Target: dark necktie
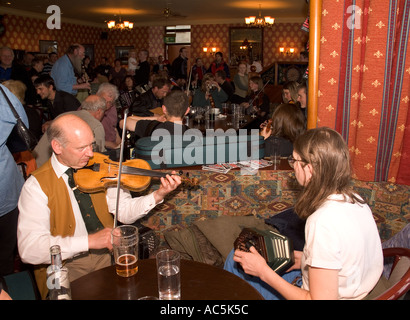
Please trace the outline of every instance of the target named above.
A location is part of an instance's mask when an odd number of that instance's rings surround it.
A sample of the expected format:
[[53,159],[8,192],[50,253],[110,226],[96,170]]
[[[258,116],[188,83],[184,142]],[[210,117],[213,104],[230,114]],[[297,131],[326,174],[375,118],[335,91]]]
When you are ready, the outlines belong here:
[[73,178],[73,170],[74,169],[70,168],[65,172],[68,176],[68,181],[69,185],[72,189],[77,200],[81,213],[87,229],[88,233],[94,233],[98,231],[103,229],[104,227],[97,216],[89,194],[88,193],[84,193],[77,188]]

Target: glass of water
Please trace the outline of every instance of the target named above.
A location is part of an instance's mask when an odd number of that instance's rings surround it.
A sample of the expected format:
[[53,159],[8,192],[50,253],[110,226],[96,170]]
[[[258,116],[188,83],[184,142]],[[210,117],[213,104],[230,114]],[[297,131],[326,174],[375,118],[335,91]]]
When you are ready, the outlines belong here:
[[168,250],[163,250],[157,253],[156,258],[157,268],[158,286],[159,300],[180,300],[181,296],[180,264],[180,254],[176,251],[166,249]]

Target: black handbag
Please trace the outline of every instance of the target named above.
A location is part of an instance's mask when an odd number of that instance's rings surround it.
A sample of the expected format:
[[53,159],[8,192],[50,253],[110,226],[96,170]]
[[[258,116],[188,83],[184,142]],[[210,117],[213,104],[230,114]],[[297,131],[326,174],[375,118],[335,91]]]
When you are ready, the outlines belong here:
[[21,119],[8,97],[1,86],[0,87],[0,88],[10,107],[17,121],[16,126],[17,131],[19,135],[26,145],[29,151],[32,151],[35,147],[37,145],[38,141],[34,134],[30,131]]

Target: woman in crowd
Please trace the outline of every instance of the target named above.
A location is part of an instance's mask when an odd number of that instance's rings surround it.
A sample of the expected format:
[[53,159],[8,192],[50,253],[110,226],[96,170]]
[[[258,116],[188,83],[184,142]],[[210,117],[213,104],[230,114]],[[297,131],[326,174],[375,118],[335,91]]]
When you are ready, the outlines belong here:
[[116,86],[118,87],[116,88],[120,88],[122,82],[125,78],[127,74],[127,72],[125,68],[121,66],[121,60],[119,59],[115,59],[113,68],[111,68],[110,73],[109,81]]
[[[351,171],[348,147],[339,133],[329,128],[315,128],[296,138],[293,155],[289,162],[294,167],[296,179],[304,188],[295,205],[295,211],[300,218],[306,219],[305,234],[305,245],[303,251],[295,251],[295,264],[281,277],[270,268],[263,257],[252,246],[249,252],[236,250],[231,252],[226,261],[225,268],[250,282],[267,299],[362,299],[371,291],[380,278],[383,268],[383,256],[380,238],[371,210],[362,198],[354,192],[351,186]],[[301,281],[296,281],[301,276]]]
[[279,153],[281,157],[287,157],[291,155],[293,151],[293,143],[297,137],[305,132],[306,128],[306,121],[303,113],[297,105],[293,104],[280,104],[275,110],[271,119],[271,123],[267,121],[261,125],[262,129],[260,133],[265,138],[265,154],[270,155],[272,152],[273,142],[275,138],[279,143]]
[[119,100],[122,108],[128,108],[135,100],[138,94],[136,90],[136,88],[134,78],[132,75],[127,75],[124,80],[121,86]]
[[296,103],[298,100],[298,89],[299,83],[295,81],[289,81],[291,82],[287,82],[283,85],[282,94],[282,98],[284,103]]
[[233,80],[235,88],[235,91],[231,102],[234,103],[241,104],[239,103],[245,102],[245,100],[247,93],[248,87],[248,83],[249,81],[247,71],[246,73],[247,68],[246,63],[240,63],[238,67],[238,71],[235,75]]
[[203,63],[202,58],[197,58],[195,63],[192,69],[192,86],[196,88],[200,86],[201,86],[203,77],[206,73],[206,69]]
[[243,102],[241,105],[246,109],[246,113],[250,114],[254,114],[258,117],[252,124],[257,128],[266,120],[267,120],[269,115],[270,109],[270,101],[268,96],[264,93],[263,88],[264,86],[262,78],[259,76],[252,76],[249,81],[249,87],[248,94],[245,99],[248,102]]

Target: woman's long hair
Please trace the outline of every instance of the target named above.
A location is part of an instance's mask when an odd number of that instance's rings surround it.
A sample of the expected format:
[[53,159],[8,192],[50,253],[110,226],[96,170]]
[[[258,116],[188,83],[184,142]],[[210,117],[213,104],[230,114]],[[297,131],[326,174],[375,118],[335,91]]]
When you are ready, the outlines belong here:
[[323,127],[309,130],[304,134],[298,137],[294,143],[294,150],[301,158],[300,166],[305,166],[309,163],[312,167],[312,176],[302,192],[295,206],[295,210],[301,218],[306,218],[316,211],[326,200],[331,194],[340,194],[344,195],[346,201],[353,203],[366,203],[354,193],[351,184],[351,167],[348,147],[339,133],[329,128]]
[[272,136],[282,137],[289,140],[293,143],[299,135],[303,134],[306,130],[306,121],[304,115],[299,106],[295,104],[285,103],[277,106],[272,116]]

